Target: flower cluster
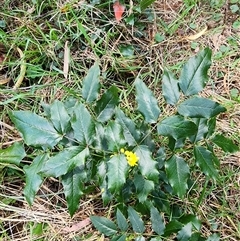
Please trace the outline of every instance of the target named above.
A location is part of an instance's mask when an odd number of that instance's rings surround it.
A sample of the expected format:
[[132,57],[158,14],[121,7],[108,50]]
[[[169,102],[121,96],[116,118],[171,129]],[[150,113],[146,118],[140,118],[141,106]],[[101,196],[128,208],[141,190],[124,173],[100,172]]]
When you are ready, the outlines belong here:
[[130,151],[125,150],[127,151],[125,151],[122,147],[120,151],[120,152],[124,154],[125,154],[127,161],[130,166],[136,166],[138,163],[139,157],[136,155],[137,154]]

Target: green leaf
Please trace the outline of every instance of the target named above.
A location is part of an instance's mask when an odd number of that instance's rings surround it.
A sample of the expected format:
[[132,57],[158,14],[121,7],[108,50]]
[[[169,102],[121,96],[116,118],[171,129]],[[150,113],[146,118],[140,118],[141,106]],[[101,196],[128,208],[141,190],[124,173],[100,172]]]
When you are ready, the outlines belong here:
[[94,135],[95,130],[94,127],[94,123],[92,119],[90,114],[86,108],[83,104],[80,104],[76,106],[74,111],[75,115],[71,122],[73,130],[74,130],[74,138],[78,140],[81,144],[82,143],[89,145],[92,143]]
[[100,74],[100,69],[98,63],[95,63],[89,70],[87,75],[83,80],[82,91],[82,95],[84,99],[85,99],[87,103],[91,102],[97,99],[100,86],[100,82],[99,78]]
[[137,131],[134,123],[131,119],[127,118],[123,112],[119,109],[117,107],[116,112],[116,121],[122,126],[123,130],[123,134],[129,146],[133,146],[137,145],[138,141],[140,138],[139,132]]
[[107,172],[108,180],[108,187],[112,192],[116,191],[118,193],[126,181],[126,176],[129,169],[125,156],[122,154],[119,155],[115,155],[107,162],[108,168]]
[[197,216],[192,214],[188,214],[183,216],[182,216],[179,221],[183,224],[185,224],[192,223],[192,224],[196,230],[200,231],[201,227],[201,222]]
[[64,175],[68,172],[72,170],[77,166],[84,165],[86,157],[89,156],[89,150],[90,149],[79,146],[74,146],[65,149],[54,156],[49,158],[46,162],[41,171],[44,175],[49,176],[58,177]]
[[116,215],[118,227],[119,227],[121,231],[127,231],[128,227],[128,225],[127,221],[125,217],[119,209],[117,209],[117,211]]
[[83,194],[84,187],[83,183],[86,178],[86,173],[84,169],[84,166],[76,166],[75,168],[62,177],[62,181],[64,192],[65,197],[67,201],[68,206],[68,210],[72,218],[73,215],[78,209],[80,201],[80,198]]
[[125,145],[126,143],[126,142],[123,135],[123,130],[121,126],[121,125],[114,121],[110,121],[106,128],[105,132],[106,134],[108,145],[108,150],[113,151],[119,151],[121,147]]
[[214,158],[213,153],[203,147],[199,146],[195,146],[194,149],[194,154],[196,161],[196,163],[200,168],[204,174],[214,179],[217,179],[218,175],[217,169],[215,167],[214,162]]
[[205,86],[208,80],[208,77],[207,72],[211,64],[211,57],[212,53],[210,49],[206,48],[200,52],[195,56],[189,59],[188,61],[183,67],[180,77],[179,81],[179,85],[184,94],[187,96],[196,94],[202,90]]
[[8,163],[12,164],[19,165],[21,161],[26,155],[24,148],[22,143],[18,142],[15,142],[13,145],[7,148],[3,149],[0,150],[0,163]]
[[116,227],[115,223],[108,219],[104,217],[92,216],[90,216],[91,221],[96,229],[100,232],[107,236],[112,236],[118,232],[117,225]]
[[185,194],[188,187],[187,182],[190,173],[189,171],[189,167],[183,158],[173,155],[170,159],[165,162],[165,167],[169,182],[173,189],[174,193],[178,195],[181,198],[183,198]]
[[138,236],[140,237],[136,237],[135,240],[136,241],[145,241],[145,238],[142,236]]
[[193,122],[195,123],[198,128],[198,130],[196,134],[190,137],[189,138],[192,143],[197,142],[204,139],[206,136],[208,132],[208,120],[205,118],[192,118]]
[[153,198],[155,206],[159,208],[158,209],[164,212],[165,212],[170,215],[170,203],[168,198],[166,194],[161,190],[160,189],[156,190],[156,187],[155,189],[152,193]]
[[121,234],[123,235],[114,236],[111,240],[112,241],[126,241],[126,237],[127,238],[125,234]]
[[154,231],[155,232],[159,235],[163,235],[164,234],[165,226],[164,221],[161,215],[158,211],[157,208],[153,207],[151,207],[150,214],[151,218],[152,228]]
[[176,140],[182,138],[191,136],[197,133],[197,127],[192,121],[186,120],[181,116],[171,116],[166,118],[161,122],[157,125],[158,134],[165,136],[170,136],[174,138]]
[[48,120],[36,114],[29,111],[13,111],[10,115],[11,120],[12,120],[16,127],[21,133],[26,144],[29,145],[37,146],[45,148],[52,148],[62,139],[62,135],[58,134],[57,132],[52,125]]
[[169,71],[166,71],[165,69],[163,76],[162,83],[162,87],[163,95],[165,99],[168,104],[174,105],[178,102],[180,95],[179,87],[178,85],[178,81],[173,74]]
[[118,88],[115,86],[111,86],[96,103],[95,111],[97,115],[97,121],[102,122],[108,121],[112,116],[114,112],[115,107],[117,106],[119,101],[118,92]]
[[134,184],[136,188],[136,191],[139,202],[143,203],[144,202],[147,200],[147,197],[150,192],[154,189],[154,182],[149,180],[145,180],[142,175],[135,175],[134,178]]
[[63,103],[63,102],[57,100],[56,99],[50,107],[50,117],[53,124],[55,128],[59,133],[64,134],[66,133],[70,126],[70,118],[66,109]]
[[233,153],[239,151],[239,146],[235,145],[233,141],[231,139],[227,138],[222,135],[215,135],[213,139],[212,138],[213,143],[214,143],[220,147],[224,152],[228,152]]
[[30,165],[27,166],[27,165],[24,166],[24,170],[26,178],[26,184],[23,191],[25,197],[29,205],[32,205],[34,201],[35,196],[41,185],[43,181],[43,178],[39,173],[42,167],[49,157],[48,154],[44,154],[37,156]]
[[178,233],[177,235],[177,239],[180,241],[188,241],[192,234],[192,223],[189,223],[184,226],[182,228]]
[[139,215],[133,208],[129,206],[127,212],[128,210],[128,217],[132,226],[134,232],[139,233],[143,233],[145,230],[144,223],[140,216]]
[[157,0],[141,0],[140,5],[141,10],[143,11],[144,10],[154,2]]
[[194,97],[192,98],[187,100],[181,103],[178,107],[178,113],[184,116],[191,117],[199,117],[208,118],[213,117],[217,115],[222,112],[225,112],[226,110],[225,108],[216,102],[205,98],[199,97]]
[[156,166],[157,164],[157,162],[152,159],[151,153],[148,148],[147,146],[139,145],[135,150],[136,155],[139,157],[139,162],[138,160],[139,166],[139,168],[142,174],[142,175],[151,180],[158,180],[158,177],[159,173]]
[[211,235],[210,235],[206,241],[219,241],[220,239],[220,235],[215,233]]
[[166,225],[164,235],[165,236],[167,237],[174,233],[178,232],[183,226],[180,222],[176,220],[173,220],[171,221]]
[[152,92],[145,84],[141,79],[137,78],[135,81],[136,93],[136,99],[138,103],[138,110],[142,113],[144,117],[146,122],[151,123],[156,123],[157,120],[160,114],[160,108],[158,107],[158,103],[156,98],[154,97]]

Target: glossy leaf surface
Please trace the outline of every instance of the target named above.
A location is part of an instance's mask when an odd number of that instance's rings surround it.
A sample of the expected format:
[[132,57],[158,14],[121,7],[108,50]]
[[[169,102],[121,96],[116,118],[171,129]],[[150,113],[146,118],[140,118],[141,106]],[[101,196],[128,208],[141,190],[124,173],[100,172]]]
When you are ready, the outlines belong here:
[[62,136],[56,131],[51,123],[46,119],[32,112],[28,111],[13,111],[10,115],[10,117],[13,122],[17,128],[21,133],[26,144],[29,145],[41,147],[46,148],[51,148],[55,146],[62,138]]
[[91,102],[97,99],[99,91],[100,86],[100,82],[99,78],[100,74],[100,69],[98,64],[96,62],[89,70],[87,76],[83,79],[82,94],[82,95],[86,102]]
[[178,113],[184,116],[191,117],[199,117],[208,118],[213,117],[227,110],[222,106],[216,102],[202,97],[193,97],[181,103],[178,107]]
[[119,101],[118,92],[118,88],[115,86],[111,86],[96,103],[95,111],[97,115],[97,121],[102,122],[108,121],[112,116],[114,112],[115,107],[117,106]]
[[164,221],[161,215],[157,209],[158,208],[152,207],[151,206],[150,215],[152,226],[153,231],[157,233],[158,235],[162,235],[164,234],[165,226]]
[[187,182],[190,173],[189,168],[189,167],[183,158],[182,158],[175,155],[170,158],[170,159],[166,161],[165,166],[166,171],[168,178],[170,184],[173,189],[174,193],[178,195],[181,198],[183,198],[186,192],[188,187]]
[[179,87],[178,85],[178,81],[170,71],[166,71],[165,69],[163,76],[162,83],[162,89],[163,95],[165,99],[168,104],[174,105],[178,102],[180,95]]
[[127,231],[128,227],[128,223],[127,220],[123,214],[118,208],[117,211],[116,215],[118,227],[119,227],[121,231]]
[[129,206],[127,212],[128,210],[128,217],[132,226],[134,232],[139,233],[143,233],[145,230],[144,222],[143,221],[139,215],[133,208]]
[[160,109],[158,105],[157,99],[154,97],[152,92],[141,79],[137,78],[135,81],[136,94],[136,98],[138,105],[138,109],[143,115],[147,123],[156,123],[157,120],[160,114]]
[[231,139],[227,138],[222,135],[215,135],[213,139],[212,138],[213,143],[215,143],[217,145],[225,152],[233,153],[239,151],[239,146],[235,145],[233,141]]
[[24,170],[26,177],[26,184],[23,191],[25,197],[30,206],[31,205],[32,205],[36,194],[40,187],[43,181],[43,176],[40,174],[39,173],[42,168],[42,167],[49,157],[47,154],[37,156],[32,162],[31,165],[26,165],[24,166]]
[[0,163],[9,163],[17,165],[19,165],[21,161],[26,155],[23,145],[21,142],[15,142],[13,145],[7,148],[3,149],[0,150]]
[[212,51],[208,48],[206,48],[198,53],[197,55],[189,59],[188,61],[183,67],[180,77],[179,81],[179,85],[181,89],[186,96],[191,95],[197,94],[199,92],[204,88],[208,80],[208,77],[207,72],[211,64],[211,59]]

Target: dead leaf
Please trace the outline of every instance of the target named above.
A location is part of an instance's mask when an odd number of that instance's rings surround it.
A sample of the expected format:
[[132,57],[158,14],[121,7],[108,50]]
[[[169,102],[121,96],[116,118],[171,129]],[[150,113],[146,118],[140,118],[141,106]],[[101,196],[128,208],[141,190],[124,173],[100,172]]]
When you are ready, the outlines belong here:
[[21,49],[19,48],[17,48],[17,50],[20,56],[21,62],[20,69],[20,73],[15,84],[13,88],[14,90],[20,87],[21,84],[25,76],[26,70],[26,63],[24,59],[24,55]]
[[196,34],[184,37],[185,39],[190,40],[195,40],[202,36],[204,33],[205,35],[206,30],[207,32],[208,27],[206,26],[205,28],[198,33]]
[[68,41],[65,42],[64,53],[64,63],[63,70],[64,76],[67,81],[68,78],[69,67],[70,61],[70,51],[68,45]]
[[10,78],[5,78],[4,76],[0,76],[0,85],[2,85],[8,83],[10,80]]
[[126,7],[122,5],[118,2],[120,1],[116,1],[113,5],[114,12],[116,20],[118,23],[120,22],[122,18],[122,14],[124,13],[125,8]]
[[87,226],[91,223],[90,218],[87,218],[75,224],[70,227],[67,227],[63,229],[63,232],[66,233],[76,232],[80,230],[81,229],[85,228]]

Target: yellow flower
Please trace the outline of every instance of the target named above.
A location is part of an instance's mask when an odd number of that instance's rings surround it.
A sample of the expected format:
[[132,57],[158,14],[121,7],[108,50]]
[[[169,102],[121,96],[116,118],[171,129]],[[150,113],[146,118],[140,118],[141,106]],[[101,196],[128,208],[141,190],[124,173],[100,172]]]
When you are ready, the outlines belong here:
[[121,153],[125,154],[127,161],[130,166],[136,166],[138,163],[139,157],[136,155],[137,154],[130,151],[128,151],[126,150],[125,152],[124,148],[121,148],[120,150],[120,154]]

